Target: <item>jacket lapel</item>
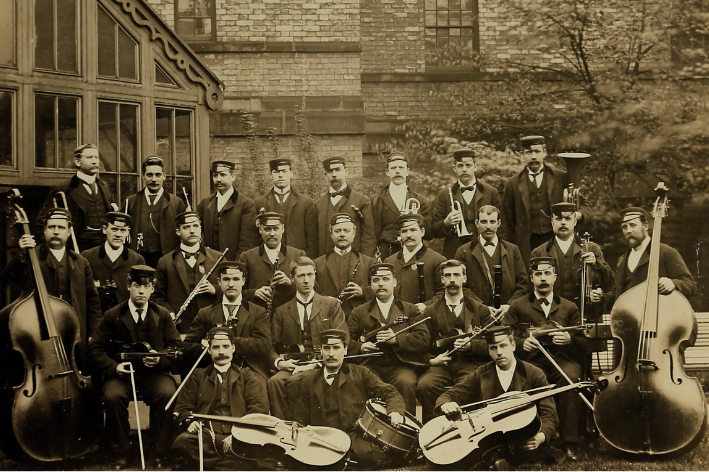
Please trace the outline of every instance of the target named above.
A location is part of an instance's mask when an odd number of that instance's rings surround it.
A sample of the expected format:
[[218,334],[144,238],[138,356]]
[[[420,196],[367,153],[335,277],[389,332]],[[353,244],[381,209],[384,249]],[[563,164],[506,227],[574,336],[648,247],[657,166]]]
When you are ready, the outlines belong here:
[[520,371],[522,367],[521,362],[518,358],[516,362],[517,362],[513,376],[512,381],[508,390],[509,391],[523,391],[527,388],[527,383],[524,375]]
[[553,201],[553,197],[552,195],[555,183],[556,178],[555,177],[554,172],[550,167],[545,165],[544,168],[544,174],[543,178],[548,179],[547,184],[547,190],[549,201]]
[[119,318],[126,328],[127,331],[130,335],[133,344],[137,342],[135,330],[135,324],[127,302],[124,302],[121,314]]
[[[472,249],[472,254],[477,260],[482,272],[486,278],[491,289],[493,285],[492,275],[486,263],[485,257],[482,252],[484,250],[481,244],[479,243]],[[501,245],[501,239],[498,238],[498,244]]]
[[326,411],[324,399],[324,393],[323,382],[321,381],[322,375],[323,377],[322,369],[319,369],[320,375],[318,376],[318,380],[314,382],[314,389],[315,395],[318,401],[320,414],[324,417]]
[[393,213],[398,215],[400,212],[399,208],[396,205],[393,200],[389,191],[389,187],[388,185],[382,196],[382,200],[384,203]]
[[495,383],[497,380],[497,375],[496,368],[493,364],[493,366],[481,375],[481,394],[482,398],[486,398],[490,399],[494,398],[495,390]]
[[529,197],[529,185],[530,183],[526,166],[519,175],[518,180],[518,186],[521,198],[525,208],[528,223],[531,225],[531,207]]
[[237,331],[236,336],[241,337],[245,325],[249,319],[251,315],[250,311],[248,308],[248,302],[242,298],[242,303],[239,307],[237,311]]
[[337,253],[336,255],[333,250],[330,254],[326,255],[326,263],[325,265],[329,275],[333,283],[333,286],[338,288],[337,278],[336,273],[337,275],[337,265],[336,261]]
[[173,264],[182,282],[186,292],[190,293],[188,276],[187,275],[186,264],[187,264],[183,256],[180,248],[178,247],[173,254]]

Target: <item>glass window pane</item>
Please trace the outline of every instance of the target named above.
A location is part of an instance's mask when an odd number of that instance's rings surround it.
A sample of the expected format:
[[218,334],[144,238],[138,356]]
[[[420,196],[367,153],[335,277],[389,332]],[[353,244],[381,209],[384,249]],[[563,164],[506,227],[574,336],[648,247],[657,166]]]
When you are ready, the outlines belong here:
[[119,70],[118,76],[122,78],[133,79],[137,79],[136,67],[138,47],[136,43],[123,29],[119,27],[118,32]]
[[177,193],[174,190],[175,185],[174,184],[174,177],[167,177],[164,183],[165,192],[166,191],[170,193],[175,194]]
[[14,119],[12,111],[12,105],[13,93],[6,91],[0,91],[0,165],[5,166],[12,166],[13,164],[12,156],[13,134]]
[[449,5],[451,10],[460,10],[461,2],[461,0],[449,0]]
[[473,22],[473,13],[469,11],[463,11],[461,12],[462,20],[462,25],[465,26],[472,26]]
[[212,34],[212,22],[211,18],[196,19],[195,29],[196,27],[195,34],[197,36],[208,36]]
[[117,104],[113,103],[99,102],[99,111],[98,115],[99,121],[99,139],[100,171],[114,172],[118,171],[117,158],[118,147],[116,122]]
[[102,76],[116,77],[116,65],[115,61],[116,55],[116,47],[115,43],[116,25],[114,21],[103,8],[98,8],[98,47],[100,52],[98,55],[98,74]]
[[436,0],[425,0],[425,10],[435,10],[436,6]]
[[472,11],[473,7],[473,0],[462,0],[462,5],[461,9],[463,10]]
[[55,102],[55,97],[44,95],[35,95],[35,167],[55,167]]
[[195,27],[195,23],[193,19],[179,19],[178,21],[177,30],[178,34],[188,36],[194,36]]
[[437,14],[437,25],[440,26],[447,26],[448,24],[448,12],[446,11],[439,11]]
[[137,121],[138,107],[134,105],[120,104],[120,120],[121,124],[120,129],[120,172],[136,172],[137,163],[138,141],[137,137],[138,129]]
[[194,10],[194,0],[177,0],[178,4],[178,12],[180,17],[187,16],[193,16]]
[[54,69],[54,28],[53,5],[53,0],[35,0],[35,67],[49,69]]
[[156,135],[155,150],[156,154],[164,160],[166,174],[174,174],[174,167],[172,161],[172,110],[167,108],[158,108],[156,110]]
[[187,110],[175,110],[175,146],[176,168],[176,174],[181,175],[191,175],[191,161],[192,153],[191,136],[192,132],[191,119],[192,113]]
[[461,11],[451,11],[450,14],[450,25],[453,26],[460,26],[461,22],[460,15]]
[[443,9],[447,10],[448,8],[448,4],[449,4],[448,0],[437,0],[437,7],[439,10],[443,10]]
[[209,11],[210,10],[209,6],[211,0],[194,0],[194,13],[196,17],[206,17],[210,16]]
[[156,83],[171,85],[175,85],[174,81],[170,78],[164,70],[155,62],[155,79]]
[[100,176],[101,180],[107,184],[109,188],[109,198],[110,202],[118,202],[118,174],[101,173]]
[[194,208],[196,208],[196,204],[200,203],[195,201],[193,188],[193,178],[179,177],[176,180],[176,185],[177,191],[175,194],[184,201],[185,199],[182,189],[184,187],[189,197],[189,204]]
[[436,15],[435,11],[425,12],[425,25],[428,26],[436,26]]
[[0,16],[0,64],[11,65],[15,65],[15,0],[0,0],[0,12],[4,12]]
[[77,55],[76,51],[77,41],[76,0],[56,0],[57,4],[57,70],[72,72],[77,72]]
[[120,194],[119,199],[116,199],[116,202],[122,202],[118,205],[121,207],[121,211],[125,211],[125,199],[134,194],[138,192],[138,186],[137,182],[138,178],[136,174],[126,174],[120,173]]
[[58,97],[58,112],[57,116],[58,122],[59,141],[58,152],[58,168],[65,168],[74,169],[74,158],[73,154],[78,144],[77,120],[78,116],[78,99],[67,97]]

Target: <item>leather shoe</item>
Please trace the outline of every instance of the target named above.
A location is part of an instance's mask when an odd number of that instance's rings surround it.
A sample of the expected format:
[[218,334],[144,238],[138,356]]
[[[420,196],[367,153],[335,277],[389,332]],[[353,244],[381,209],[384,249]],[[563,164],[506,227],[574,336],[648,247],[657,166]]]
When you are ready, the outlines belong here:
[[566,454],[567,460],[573,461],[577,461],[580,460],[577,447],[576,445],[568,443],[564,447],[564,451]]
[[117,458],[117,459],[113,461],[113,469],[111,470],[120,471],[127,470],[128,468],[128,460],[124,458]]
[[511,470],[509,462],[505,459],[499,459],[494,462],[494,466],[496,471],[507,471]]

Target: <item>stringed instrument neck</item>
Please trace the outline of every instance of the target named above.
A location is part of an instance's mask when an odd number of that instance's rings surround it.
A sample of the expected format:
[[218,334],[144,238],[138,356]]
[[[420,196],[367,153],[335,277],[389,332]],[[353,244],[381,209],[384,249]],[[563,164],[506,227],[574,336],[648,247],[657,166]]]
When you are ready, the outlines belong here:
[[659,293],[658,289],[659,277],[659,265],[662,225],[662,220],[666,217],[667,207],[667,189],[662,182],[657,187],[658,196],[654,206],[653,215],[654,220],[650,249],[647,278],[646,297],[642,327],[646,337],[652,337],[656,335],[658,324],[658,307]]

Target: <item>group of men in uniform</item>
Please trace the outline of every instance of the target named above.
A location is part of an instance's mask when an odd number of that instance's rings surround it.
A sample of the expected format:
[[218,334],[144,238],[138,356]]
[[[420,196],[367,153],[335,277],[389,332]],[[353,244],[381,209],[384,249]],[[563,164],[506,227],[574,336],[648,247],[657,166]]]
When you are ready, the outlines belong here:
[[[38,218],[39,246],[31,235],[20,238],[20,249],[38,251],[49,293],[70,302],[80,318],[82,342],[82,368],[99,380],[106,403],[106,429],[120,455],[114,466],[124,469],[130,444],[127,409],[130,393],[128,375],[135,375],[137,389],[151,405],[157,466],[167,458],[171,440],[178,432],[165,407],[176,389],[175,372],[186,382],[173,409],[183,428],[173,447],[194,459],[196,424],[190,424],[189,412],[228,416],[268,412],[280,419],[340,428],[352,435],[355,460],[367,467],[389,464],[393,458],[371,442],[364,445],[353,430],[354,420],[372,395],[385,399],[390,422],[399,424],[421,404],[424,422],[439,414],[456,415],[462,403],[488,399],[505,392],[582,378],[587,340],[579,332],[557,331],[542,341],[520,329],[556,323],[559,328],[581,324],[578,270],[585,264],[595,276],[590,302],[610,306],[620,294],[646,279],[649,254],[649,214],[636,206],[621,211],[621,228],[630,248],[613,274],[598,245],[577,239],[583,209],[562,200],[567,176],[544,163],[546,152],[542,136],[522,139],[526,167],[506,183],[502,201],[494,188],[476,180],[475,152],[469,148],[453,153],[457,182],[431,205],[407,187],[408,161],[404,153],[392,152],[385,165],[390,184],[371,200],[348,186],[346,160],[336,157],[323,161],[330,191],[316,202],[291,187],[291,162],[281,158],[270,162],[273,189],[253,202],[233,186],[237,171],[231,161],[212,162],[212,177],[216,192],[190,211],[181,199],[164,191],[164,163],[159,157],[147,157],[142,166],[145,188],[127,200],[127,213],[110,210],[105,185],[98,177],[98,150],[92,144],[79,147],[74,155],[78,173],[68,183],[53,190]],[[573,391],[541,403],[542,431],[517,449],[531,451],[550,446],[557,431],[563,458],[578,458],[584,405]],[[690,297],[697,287],[678,251],[660,244],[660,293],[676,290]],[[250,460],[234,453],[228,425],[213,423],[204,463],[221,467],[230,460]],[[183,355],[173,362],[162,356],[148,357],[137,363],[119,362],[111,353],[116,340],[125,344],[148,343],[153,351],[180,350]],[[30,287],[31,273],[24,250],[5,268],[6,279]],[[430,238],[445,238],[441,255],[425,244]],[[64,192],[68,209],[54,207],[56,192]],[[66,244],[74,234],[80,254]],[[370,355],[345,362],[344,355]],[[321,363],[301,362],[309,358],[322,359]]]

